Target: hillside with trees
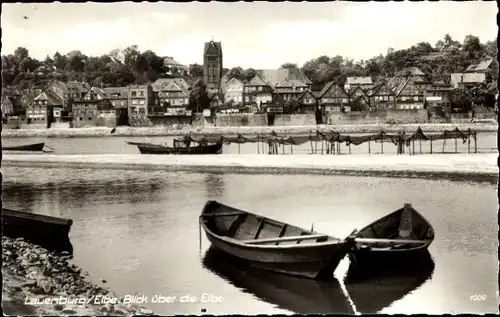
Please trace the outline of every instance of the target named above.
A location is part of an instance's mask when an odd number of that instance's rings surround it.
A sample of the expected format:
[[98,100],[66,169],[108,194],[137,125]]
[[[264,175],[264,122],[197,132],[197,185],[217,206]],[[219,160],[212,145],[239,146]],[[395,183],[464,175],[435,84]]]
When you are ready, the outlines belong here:
[[[169,77],[164,74],[168,71],[163,63],[164,58],[149,50],[140,52],[135,44],[123,50],[115,50],[103,56],[87,56],[80,51],[73,51],[64,55],[58,52],[42,61],[29,56],[29,51],[25,48],[20,47],[12,54],[2,56],[2,86],[15,86],[21,88],[28,88],[42,85],[49,80],[55,79],[63,81],[75,80],[88,82],[94,86],[125,86],[131,84],[142,84],[155,81],[158,77]],[[404,68],[414,66],[419,68],[434,81],[449,82],[450,74],[454,72],[462,72],[470,65],[487,58],[497,59],[497,40],[482,43],[478,37],[471,35],[466,36],[463,43],[453,39],[449,34],[442,39],[433,45],[426,42],[419,43],[409,48],[400,50],[388,49],[387,53],[365,60],[355,61],[350,58],[337,55],[332,57],[324,55],[307,61],[300,69],[313,81],[313,90],[319,90],[326,82],[335,81],[342,85],[348,76],[370,76],[375,80],[391,77]],[[251,79],[255,74],[255,70],[238,67],[223,70],[230,73],[227,78],[235,77],[245,82]],[[195,64],[190,67],[195,77],[199,78],[203,73],[202,66]],[[491,80],[496,80],[499,66],[495,61],[488,76]],[[283,67],[296,67],[296,63],[284,62]]]

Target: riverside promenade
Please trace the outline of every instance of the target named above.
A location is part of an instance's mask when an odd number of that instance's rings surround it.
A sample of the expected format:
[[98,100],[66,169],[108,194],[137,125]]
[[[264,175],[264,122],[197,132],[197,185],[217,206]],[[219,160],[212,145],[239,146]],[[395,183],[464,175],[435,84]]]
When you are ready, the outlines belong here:
[[82,137],[131,136],[180,136],[187,135],[191,133],[196,134],[214,135],[221,134],[227,135],[232,134],[255,135],[269,134],[273,131],[279,134],[289,134],[300,135],[316,133],[316,131],[325,132],[334,130],[339,133],[377,133],[383,130],[388,133],[396,133],[405,131],[412,134],[419,127],[425,132],[434,133],[432,132],[440,133],[446,130],[450,130],[457,128],[464,131],[470,128],[472,131],[481,132],[497,132],[498,128],[498,124],[494,119],[487,122],[449,123],[396,124],[398,125],[382,124],[335,125],[273,126],[237,126],[221,127],[215,126],[195,127],[191,126],[161,127],[134,127],[122,126],[114,129],[105,127],[79,128],[72,128],[30,129],[2,129],[2,138],[27,137],[47,137],[51,138]]
[[498,153],[481,153],[479,154],[467,154],[397,155],[392,154],[380,155],[319,156],[313,155],[268,156],[247,154],[243,155],[231,154],[192,156],[124,154],[55,155],[48,154],[32,155],[4,155],[2,161],[4,167],[25,167],[64,168],[154,170],[197,172],[269,174],[307,174],[404,177],[480,179],[497,182],[499,170],[497,164]]

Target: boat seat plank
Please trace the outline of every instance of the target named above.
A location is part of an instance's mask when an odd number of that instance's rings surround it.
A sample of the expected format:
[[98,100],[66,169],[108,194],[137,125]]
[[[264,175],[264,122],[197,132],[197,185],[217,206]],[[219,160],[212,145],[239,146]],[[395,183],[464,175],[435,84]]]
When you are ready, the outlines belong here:
[[259,224],[257,228],[257,230],[255,234],[254,239],[257,239],[262,229],[265,222],[265,218],[261,218],[259,222]]
[[297,241],[308,240],[324,238],[329,236],[325,235],[317,234],[319,235],[311,235],[293,236],[289,236],[274,238],[263,239],[249,240],[244,240],[240,241],[243,243],[250,244],[260,244],[273,243],[285,241]]
[[429,241],[424,240],[420,240],[400,239],[389,239],[369,238],[355,238],[355,241],[358,243],[370,244],[371,243],[376,244],[376,243],[397,244],[424,244],[428,242]]
[[225,234],[229,237],[233,237],[240,227],[241,225],[245,220],[248,214],[244,213],[239,215],[238,216],[236,219],[231,225],[227,231],[227,234]]

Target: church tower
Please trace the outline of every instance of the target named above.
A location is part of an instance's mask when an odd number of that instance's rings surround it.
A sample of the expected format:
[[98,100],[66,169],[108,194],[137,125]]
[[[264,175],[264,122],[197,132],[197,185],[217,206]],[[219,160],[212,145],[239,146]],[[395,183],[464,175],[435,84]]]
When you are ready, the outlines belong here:
[[214,42],[213,40],[209,42],[205,42],[204,48],[203,63],[204,78],[204,82],[207,86],[207,91],[217,91],[220,89],[221,83],[223,64],[223,60],[221,42]]

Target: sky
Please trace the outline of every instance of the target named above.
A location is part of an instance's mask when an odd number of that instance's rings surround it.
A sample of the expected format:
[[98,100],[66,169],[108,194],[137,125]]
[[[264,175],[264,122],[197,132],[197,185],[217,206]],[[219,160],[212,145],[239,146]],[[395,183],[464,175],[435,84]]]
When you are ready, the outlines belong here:
[[26,3],[2,4],[2,55],[13,53],[18,46],[28,48],[31,57],[42,59],[57,52],[64,54],[77,49],[89,56],[105,55],[115,49],[124,49],[131,45],[137,45],[140,51],[151,50],[161,56],[170,56],[182,64],[202,63],[204,42],[212,40],[222,42],[224,68],[238,67],[258,69],[277,68],[285,62],[301,64],[322,55],[332,56],[339,55],[357,60],[371,58],[380,54],[386,54],[388,48],[403,49],[423,41],[434,44],[448,33],[456,40],[463,41],[466,35],[471,34],[479,37],[483,43],[496,38],[498,31],[496,21],[497,7],[495,1],[452,2],[441,1],[437,2],[317,2],[273,2],[147,3],[120,2],[114,3]]

